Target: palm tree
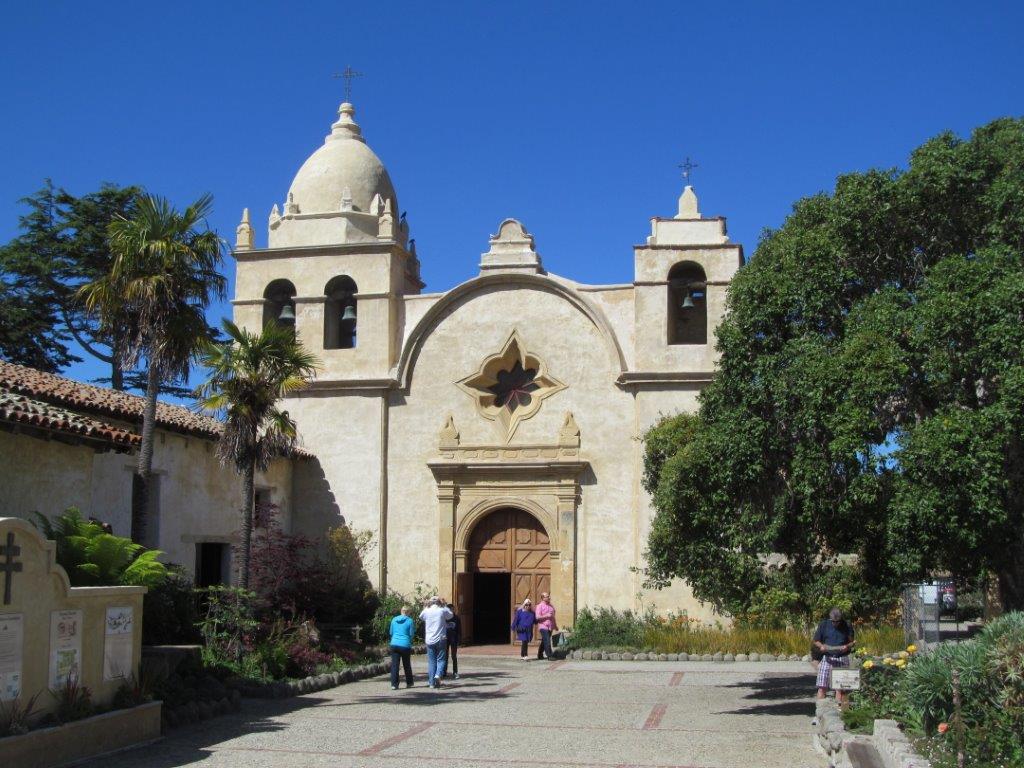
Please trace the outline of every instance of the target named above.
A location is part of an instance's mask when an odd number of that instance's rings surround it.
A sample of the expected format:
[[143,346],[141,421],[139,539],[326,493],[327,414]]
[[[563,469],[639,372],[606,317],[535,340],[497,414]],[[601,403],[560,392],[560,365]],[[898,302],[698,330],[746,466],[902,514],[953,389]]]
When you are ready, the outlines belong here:
[[145,540],[153,455],[156,406],[161,381],[186,380],[191,362],[213,334],[205,319],[205,310],[213,296],[224,298],[227,281],[219,271],[225,243],[204,224],[212,209],[212,196],[205,195],[179,213],[165,198],[147,194],[139,196],[133,216],[115,218],[107,231],[114,260],[109,273],[79,290],[87,310],[97,315],[102,330],[120,336],[124,342],[125,366],[135,366],[145,359],[147,378],[140,447],[132,494],[132,539],[138,543]]
[[286,453],[296,445],[296,425],[287,412],[278,407],[278,401],[308,384],[319,365],[317,358],[305,350],[291,329],[270,322],[260,333],[252,333],[225,319],[223,326],[229,338],[225,343],[207,343],[201,358],[209,373],[209,378],[197,390],[202,407],[223,417],[226,424],[217,449],[222,460],[233,464],[242,477],[241,531],[242,537],[238,567],[240,586],[247,589],[249,585],[249,569],[255,496],[255,472],[266,470],[272,458]]

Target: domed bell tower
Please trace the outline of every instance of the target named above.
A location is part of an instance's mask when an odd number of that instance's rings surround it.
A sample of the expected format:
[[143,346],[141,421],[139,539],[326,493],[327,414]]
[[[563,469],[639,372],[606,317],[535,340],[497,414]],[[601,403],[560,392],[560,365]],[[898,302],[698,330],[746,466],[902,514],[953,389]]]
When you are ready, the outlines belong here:
[[306,348],[322,360],[317,386],[330,386],[331,382],[356,386],[361,381],[379,381],[387,377],[399,354],[399,296],[418,293],[423,286],[419,274],[419,263],[387,169],[366,143],[351,103],[341,103],[338,118],[323,143],[300,167],[281,206],[275,203],[268,216],[267,248],[258,248],[247,208],[237,229],[235,250],[236,272],[235,322],[253,331],[270,322],[292,327]]

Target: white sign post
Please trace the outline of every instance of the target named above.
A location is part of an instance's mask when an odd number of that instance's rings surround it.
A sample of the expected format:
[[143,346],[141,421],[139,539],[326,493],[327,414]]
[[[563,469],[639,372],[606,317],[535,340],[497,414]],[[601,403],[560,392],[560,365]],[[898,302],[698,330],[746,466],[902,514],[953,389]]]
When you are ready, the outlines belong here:
[[128,676],[132,669],[133,631],[133,609],[129,607],[112,607],[106,609],[104,656],[104,680],[112,680]]
[[50,688],[61,689],[70,677],[80,680],[82,655],[83,610],[56,610],[51,612],[50,645]]
[[831,676],[832,689],[838,691],[860,690],[860,670],[838,669],[832,669]]
[[0,701],[9,701],[19,698],[21,690],[23,655],[23,643],[24,631],[22,614],[0,614]]

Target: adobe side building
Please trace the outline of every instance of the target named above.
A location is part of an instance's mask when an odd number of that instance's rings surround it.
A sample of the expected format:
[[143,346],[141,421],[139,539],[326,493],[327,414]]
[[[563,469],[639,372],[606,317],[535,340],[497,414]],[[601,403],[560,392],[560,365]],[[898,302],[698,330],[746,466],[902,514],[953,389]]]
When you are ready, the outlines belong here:
[[[741,246],[728,242],[724,218],[702,218],[692,187],[685,187],[674,218],[653,218],[651,235],[634,249],[634,281],[618,285],[587,285],[545,272],[532,235],[514,218],[500,223],[472,278],[445,293],[423,293],[419,262],[388,171],[365,142],[352,105],[344,102],[326,140],[300,168],[282,206],[270,210],[268,247],[258,249],[247,209],[237,231],[235,321],[253,330],[269,322],[294,323],[298,338],[324,362],[316,383],[285,404],[300,429],[301,445],[317,458],[294,465],[292,528],[314,536],[343,521],[374,532],[380,550],[376,585],[410,592],[416,582],[426,582],[453,599],[474,640],[506,639],[511,605],[548,589],[566,625],[579,606],[637,607],[645,542],[654,511],[642,486],[642,433],[662,415],[697,409],[697,395],[714,373],[713,332],[724,310],[727,286],[743,260]],[[645,598],[663,611],[685,609],[695,616],[710,617],[682,582]]]

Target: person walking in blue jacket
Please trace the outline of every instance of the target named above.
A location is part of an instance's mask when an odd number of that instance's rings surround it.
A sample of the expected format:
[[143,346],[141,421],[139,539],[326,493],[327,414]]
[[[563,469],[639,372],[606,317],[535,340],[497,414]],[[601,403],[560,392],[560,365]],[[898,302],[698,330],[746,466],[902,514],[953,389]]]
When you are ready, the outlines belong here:
[[415,627],[415,623],[409,615],[409,610],[408,606],[402,606],[400,614],[392,619],[389,630],[390,638],[391,668],[391,688],[397,691],[399,687],[399,661],[403,665],[407,689],[413,686],[413,676],[411,664],[411,654]]

